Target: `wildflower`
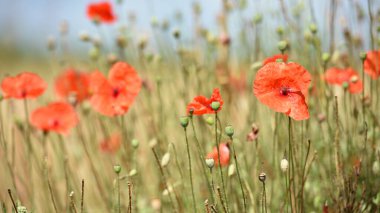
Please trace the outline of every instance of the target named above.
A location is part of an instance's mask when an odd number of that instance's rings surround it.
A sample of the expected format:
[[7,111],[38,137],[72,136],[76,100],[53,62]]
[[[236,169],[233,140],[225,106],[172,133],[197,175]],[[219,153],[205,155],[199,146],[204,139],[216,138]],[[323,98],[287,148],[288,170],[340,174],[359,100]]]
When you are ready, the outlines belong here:
[[366,55],[364,62],[364,71],[373,79],[377,79],[380,75],[380,51],[369,51]]
[[100,113],[104,115],[110,116],[121,115],[127,112],[129,108],[134,101],[141,88],[141,80],[134,68],[128,64],[123,62],[118,62],[113,65],[109,73],[109,77],[107,80],[104,75],[98,71],[94,72],[91,76],[90,81],[90,86],[92,90],[93,95],[90,101],[93,108]]
[[[227,143],[223,143],[219,145],[220,160],[221,166],[226,166],[229,164],[230,156],[230,150]],[[218,153],[218,151],[215,146],[212,151],[213,152],[208,153],[206,159],[210,159],[210,158],[214,160],[214,164],[217,165],[219,164]]]
[[87,10],[87,14],[88,18],[98,23],[109,23],[107,24],[113,23],[116,19],[116,18],[113,12],[111,3],[107,1],[103,1],[105,2],[92,3],[88,5]]
[[219,102],[220,105],[216,111],[220,111],[224,103],[220,95],[219,89],[217,88],[215,89],[214,90],[212,95],[209,99],[203,96],[198,96],[194,98],[192,102],[187,105],[187,112],[189,115],[190,110],[193,110],[193,114],[196,115],[211,114],[215,113],[215,111],[211,106],[212,103]]
[[348,89],[350,93],[354,94],[362,92],[363,88],[363,86],[362,82],[359,78],[358,74],[354,69],[350,68],[344,69],[335,68],[331,68],[326,71],[325,76],[325,80],[330,84],[334,84],[344,86],[344,85],[348,85]]
[[286,172],[288,168],[289,164],[288,160],[285,158],[283,158],[280,163],[280,167],[283,172]]
[[6,98],[25,99],[29,99],[36,98],[43,94],[47,87],[46,83],[42,78],[37,75],[33,73],[28,72],[24,72],[14,77],[8,77],[4,78],[1,84],[1,88],[4,94],[5,99]]
[[272,62],[277,62],[275,61],[281,60],[286,63],[288,59],[288,55],[286,54],[278,54],[274,55],[265,59],[263,63],[263,65],[265,65]]
[[81,102],[90,97],[89,85],[90,83],[89,75],[86,73],[79,72],[71,68],[66,70],[66,71],[56,78],[55,83],[55,91],[57,95],[60,99],[67,100],[72,96],[76,97],[75,98],[75,103],[77,103]]
[[46,133],[51,131],[56,132],[60,134],[67,134],[71,128],[75,126],[78,122],[78,118],[72,106],[66,103],[62,102],[54,102],[46,106],[35,109],[31,114],[30,119],[30,123],[35,127],[45,132]]
[[309,117],[308,107],[306,103],[307,93],[311,80],[311,76],[305,68],[298,64],[292,62],[288,63],[280,62],[270,62],[259,69],[256,75],[256,79],[254,81],[253,90],[256,97],[264,104],[275,111],[284,113],[292,118],[296,120],[301,120],[308,119]]
[[121,145],[121,138],[120,134],[116,133],[113,133],[109,138],[102,140],[99,146],[101,151],[109,153],[114,153],[118,151]]

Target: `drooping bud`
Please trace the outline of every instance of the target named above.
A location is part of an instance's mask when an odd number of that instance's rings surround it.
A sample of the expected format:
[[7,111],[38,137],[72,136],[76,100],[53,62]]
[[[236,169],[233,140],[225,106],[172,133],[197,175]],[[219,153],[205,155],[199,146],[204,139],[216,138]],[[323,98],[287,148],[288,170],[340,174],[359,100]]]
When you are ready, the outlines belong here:
[[263,172],[259,174],[259,180],[264,183],[266,179],[266,174]]
[[215,163],[214,159],[212,158],[207,158],[205,161],[207,166],[208,166],[209,169],[212,169],[214,167]]
[[121,172],[121,166],[119,165],[115,165],[114,167],[114,171],[117,175],[118,174]]
[[284,40],[280,41],[278,43],[278,48],[281,52],[285,52],[283,51],[287,50],[288,46],[288,42]]

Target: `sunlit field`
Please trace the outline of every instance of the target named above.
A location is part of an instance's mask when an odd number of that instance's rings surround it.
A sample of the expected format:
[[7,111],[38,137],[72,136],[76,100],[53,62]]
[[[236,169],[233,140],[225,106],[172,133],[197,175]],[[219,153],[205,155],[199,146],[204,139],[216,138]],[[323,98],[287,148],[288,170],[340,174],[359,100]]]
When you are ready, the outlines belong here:
[[[48,53],[44,57],[33,53],[33,48],[21,53],[4,46],[0,51],[1,88],[0,107],[0,194],[1,212],[33,213],[46,212],[98,213],[109,212],[202,212],[211,213],[324,212],[380,212],[380,83],[380,2],[373,0],[327,1],[282,0],[259,4],[261,9],[254,9],[259,1],[223,0],[200,4],[196,1],[183,1],[183,7],[191,8],[190,14],[173,11],[174,16],[163,19],[154,16],[142,18],[151,22],[146,30],[138,26],[139,13],[127,12],[128,1],[92,1],[82,9],[81,17],[94,26],[97,32],[71,32],[69,22],[62,22],[39,49]],[[204,9],[208,4],[218,8],[218,13],[213,15],[213,26],[205,26]],[[84,47],[80,52],[77,43]]]

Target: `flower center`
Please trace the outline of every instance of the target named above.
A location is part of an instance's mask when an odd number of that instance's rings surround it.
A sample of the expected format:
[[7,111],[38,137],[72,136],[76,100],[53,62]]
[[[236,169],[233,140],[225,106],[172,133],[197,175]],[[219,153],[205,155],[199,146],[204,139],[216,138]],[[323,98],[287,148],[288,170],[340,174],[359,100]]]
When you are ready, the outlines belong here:
[[280,91],[280,94],[284,96],[286,96],[291,92],[290,88],[284,87],[282,87]]
[[118,88],[114,88],[113,91],[112,95],[113,95],[114,98],[117,98],[120,93],[119,89]]

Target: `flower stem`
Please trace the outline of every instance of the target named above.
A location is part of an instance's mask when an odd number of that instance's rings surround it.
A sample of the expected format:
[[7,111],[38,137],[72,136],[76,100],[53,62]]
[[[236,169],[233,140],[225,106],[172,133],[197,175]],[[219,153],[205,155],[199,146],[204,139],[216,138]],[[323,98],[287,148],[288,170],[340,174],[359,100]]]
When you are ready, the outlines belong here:
[[244,211],[245,212],[247,212],[246,199],[243,186],[240,174],[239,166],[238,163],[235,149],[232,135],[230,138],[232,146],[233,153],[235,162],[236,170],[237,170],[237,174],[241,190],[243,199]]
[[190,152],[188,140],[187,133],[187,129],[186,127],[184,128],[186,143],[187,152],[189,168],[190,178],[189,176],[190,180],[191,190],[192,193],[193,205],[194,212],[197,212],[196,203],[195,199],[193,183],[192,174],[191,157]]
[[219,148],[220,142],[218,139],[217,124],[218,118],[218,114],[216,110],[215,113],[215,139],[216,147],[218,155],[218,162],[220,175],[223,189],[223,193],[225,198],[226,208],[228,213],[228,202],[225,187],[223,173],[221,165],[220,156],[220,152]]

